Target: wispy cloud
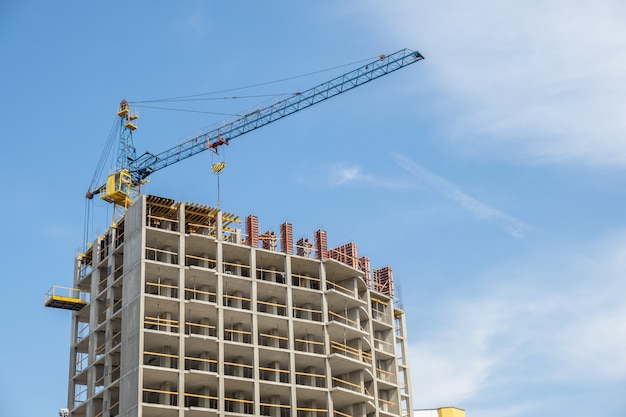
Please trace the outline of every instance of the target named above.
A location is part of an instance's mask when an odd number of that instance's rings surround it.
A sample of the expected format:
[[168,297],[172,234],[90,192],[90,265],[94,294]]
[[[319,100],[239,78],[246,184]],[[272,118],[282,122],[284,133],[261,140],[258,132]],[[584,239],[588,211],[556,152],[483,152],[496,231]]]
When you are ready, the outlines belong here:
[[410,173],[418,180],[434,189],[446,197],[457,203],[463,208],[472,214],[476,218],[493,223],[512,236],[518,238],[523,237],[528,227],[527,225],[513,217],[475,199],[462,191],[456,186],[443,178],[431,172],[405,156],[397,154],[393,157],[399,165]]
[[626,126],[626,49],[625,2],[617,0],[602,0],[591,2],[573,2],[565,0],[550,0],[539,3],[517,0],[503,2],[495,0],[422,2],[399,0],[391,8],[379,2],[370,2],[371,11],[395,38],[408,40],[426,56],[419,85],[427,83],[437,99],[445,103],[446,113],[437,115],[447,120],[447,135],[457,146],[484,154],[490,152],[500,158],[520,159],[543,162],[626,168],[626,143],[623,139]]
[[561,248],[558,252],[541,251],[515,263],[502,265],[485,274],[483,284],[476,288],[478,296],[450,297],[446,302],[434,304],[427,320],[431,320],[428,336],[417,336],[418,341],[411,344],[411,363],[413,388],[418,407],[429,407],[444,404],[460,404],[473,402],[476,407],[503,407],[493,398],[513,388],[534,391],[532,402],[505,401],[508,410],[481,410],[478,415],[535,415],[559,388],[567,385],[594,386],[626,382],[626,357],[622,354],[626,342],[626,305],[622,302],[626,287],[623,271],[626,266],[626,233],[585,244]]
[[409,188],[411,185],[404,182],[391,180],[366,173],[361,167],[355,164],[347,165],[345,163],[337,162],[331,168],[328,172],[328,183],[332,186],[359,185],[364,185],[378,188],[395,189]]

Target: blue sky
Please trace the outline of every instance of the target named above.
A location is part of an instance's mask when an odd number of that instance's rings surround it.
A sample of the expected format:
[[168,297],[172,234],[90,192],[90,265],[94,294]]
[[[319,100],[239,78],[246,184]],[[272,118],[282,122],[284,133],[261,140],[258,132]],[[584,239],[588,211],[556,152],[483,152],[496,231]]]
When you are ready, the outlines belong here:
[[[132,102],[219,91],[299,76],[407,48],[419,50],[426,60],[235,140],[222,153],[228,168],[221,177],[221,206],[242,216],[257,214],[263,230],[291,221],[296,236],[310,236],[319,228],[326,230],[331,248],[354,240],[375,268],[391,264],[408,321],[411,371],[415,408],[462,407],[469,417],[522,417],[553,414],[619,416],[626,414],[626,226],[624,220],[626,197],[626,7],[622,1],[507,0],[379,1],[254,2],[55,2],[6,0],[0,7],[2,153],[4,236],[1,242],[5,296],[1,305],[5,325],[0,384],[0,409],[3,415],[52,416],[66,403],[70,313],[43,308],[43,295],[53,285],[72,285],[73,259],[83,243],[85,194],[123,97]],[[191,102],[179,107],[206,112],[197,113],[138,108],[141,116],[134,138],[139,152],[165,150],[192,134],[218,125],[226,116],[255,108],[264,98]],[[144,192],[215,205],[217,182],[209,167],[217,158],[206,152],[154,174]],[[235,92],[239,95],[272,95],[299,91],[347,71],[350,67]],[[96,200],[91,232],[105,230],[111,210]]]

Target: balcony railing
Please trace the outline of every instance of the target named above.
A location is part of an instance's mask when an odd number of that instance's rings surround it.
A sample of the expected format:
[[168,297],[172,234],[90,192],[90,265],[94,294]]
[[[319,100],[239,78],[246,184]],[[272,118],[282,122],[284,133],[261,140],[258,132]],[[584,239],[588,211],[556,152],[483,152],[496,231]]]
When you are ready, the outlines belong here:
[[295,371],[296,379],[296,384],[301,385],[309,386],[313,387],[324,388],[326,387],[326,375],[322,374],[311,373],[302,371]]
[[257,307],[259,312],[277,315],[282,316],[286,316],[286,305],[274,302],[264,301],[257,300]]
[[224,371],[225,375],[238,377],[249,378],[253,378],[253,366],[251,365],[239,363],[229,362],[224,362]]
[[185,288],[185,300],[193,300],[204,301],[214,303],[216,303],[216,293],[211,291],[195,289],[196,288]]
[[284,404],[276,404],[260,402],[260,416],[277,417],[291,417],[291,406]]
[[225,410],[226,412],[244,414],[253,414],[254,406],[254,401],[246,399],[241,399],[226,397],[224,400]]
[[372,361],[372,355],[369,353],[361,350],[335,341],[331,341],[331,354],[338,354],[357,360],[370,364]]
[[217,330],[216,326],[212,325],[193,322],[187,321],[185,324],[185,334],[215,337],[217,336]]
[[175,354],[164,353],[158,352],[148,351],[144,351],[144,365],[161,367],[173,369],[177,369],[179,356]]
[[185,359],[185,370],[196,370],[208,372],[217,372],[217,360],[196,357],[186,356]]
[[259,342],[261,346],[280,348],[284,349],[288,348],[289,341],[288,337],[277,335],[263,333],[259,333]]
[[155,261],[160,262],[171,264],[178,264],[178,253],[173,251],[158,248],[146,247],[146,253],[145,255],[147,260]]
[[165,390],[148,388],[143,388],[143,402],[146,403],[157,404],[164,405],[177,406],[178,402],[178,392],[174,391]]
[[325,346],[324,342],[312,340],[302,339],[295,339],[295,349],[299,351],[304,352],[320,354],[325,354]]
[[211,269],[216,269],[216,260],[210,258],[188,254],[185,256],[186,266],[194,266]]
[[293,312],[293,317],[296,318],[309,320],[321,322],[322,320],[322,311],[320,310],[295,306],[292,308]]
[[147,294],[162,296],[173,298],[178,298],[178,285],[173,285],[156,282],[146,282],[146,290],[145,290]]
[[244,330],[228,329],[224,329],[224,339],[227,341],[246,343],[248,344],[251,343],[251,332]]
[[168,319],[157,317],[145,316],[144,321],[144,328],[152,330],[162,331],[167,332],[178,332],[179,325],[177,320],[172,319]]
[[288,370],[280,369],[265,367],[259,367],[259,377],[261,380],[285,383],[289,383],[290,377],[289,379],[290,371]]
[[320,278],[303,275],[295,274],[292,273],[291,276],[292,282],[292,286],[303,288],[306,288],[318,290],[320,289]]
[[218,397],[193,393],[184,393],[185,403],[185,407],[194,407],[212,409],[217,410],[218,406]]
[[225,294],[223,297],[223,302],[225,306],[247,310],[250,310],[251,302],[250,298]]

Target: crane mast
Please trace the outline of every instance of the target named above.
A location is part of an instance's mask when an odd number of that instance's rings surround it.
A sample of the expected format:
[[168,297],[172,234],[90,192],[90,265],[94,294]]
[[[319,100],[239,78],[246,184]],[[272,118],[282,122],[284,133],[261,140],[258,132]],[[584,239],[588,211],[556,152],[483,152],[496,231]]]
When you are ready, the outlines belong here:
[[106,183],[97,189],[88,191],[86,195],[90,200],[95,194],[101,194],[102,199],[125,207],[132,202],[131,193],[138,192],[139,185],[143,183],[150,174],[208,149],[217,152],[219,147],[242,135],[369,82],[424,59],[418,51],[404,49],[389,55],[381,55],[378,59],[340,76],[304,91],[296,93],[271,105],[255,110],[217,128],[199,135],[181,144],[156,154],[147,152],[137,158],[132,141],[132,132],[137,128],[133,121],[139,116],[131,112],[127,100],[122,101],[118,114],[122,125],[116,171],[108,176]]

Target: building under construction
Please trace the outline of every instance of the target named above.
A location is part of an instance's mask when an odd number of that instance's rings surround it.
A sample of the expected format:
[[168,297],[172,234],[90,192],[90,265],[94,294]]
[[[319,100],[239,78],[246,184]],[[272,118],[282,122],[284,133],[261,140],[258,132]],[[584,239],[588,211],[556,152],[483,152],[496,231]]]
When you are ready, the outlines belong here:
[[258,218],[251,215],[242,222],[238,216],[207,206],[144,194],[114,224],[76,259],[73,290],[56,288],[47,295],[46,305],[72,310],[68,408],[72,417],[199,417],[248,415],[282,417],[358,417],[413,416],[404,315],[394,303],[392,268],[371,269],[368,257],[359,257],[354,242],[329,250],[325,231],[319,230],[295,241],[292,225],[286,222],[274,230],[260,230]]

